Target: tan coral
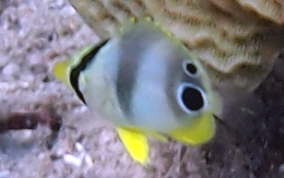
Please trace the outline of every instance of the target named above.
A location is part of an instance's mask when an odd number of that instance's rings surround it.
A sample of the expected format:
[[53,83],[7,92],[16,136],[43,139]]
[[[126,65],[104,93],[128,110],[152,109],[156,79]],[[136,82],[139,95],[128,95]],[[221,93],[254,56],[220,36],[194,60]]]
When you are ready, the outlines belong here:
[[250,1],[240,0],[157,0],[133,0],[129,1],[123,0],[69,0],[84,19],[96,32],[103,39],[109,38],[115,34],[120,26],[130,17],[142,18],[140,17],[150,16],[157,22],[167,30],[171,32],[187,46],[206,66],[215,84],[219,84],[220,82],[229,81],[243,87],[254,88],[265,77],[272,67],[275,57],[282,48],[284,43],[284,24],[284,3],[280,0],[254,0]]
[[240,0],[235,0],[242,6],[251,9],[251,10],[256,12],[263,17],[282,25],[284,24],[284,1],[282,0]]

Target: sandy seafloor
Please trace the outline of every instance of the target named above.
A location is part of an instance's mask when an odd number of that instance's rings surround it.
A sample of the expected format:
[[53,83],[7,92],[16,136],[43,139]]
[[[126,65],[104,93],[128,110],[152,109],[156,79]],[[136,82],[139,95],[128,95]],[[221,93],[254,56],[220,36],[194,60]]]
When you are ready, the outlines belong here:
[[41,111],[52,106],[62,119],[63,123],[57,139],[51,148],[47,147],[48,138],[51,132],[47,125],[41,125],[35,130],[8,131],[0,134],[0,178],[97,178],[157,178],[164,177],[167,172],[172,178],[199,177],[284,177],[284,124],[283,120],[284,112],[283,56],[277,65],[278,69],[271,74],[253,95],[242,96],[232,93],[238,98],[243,99],[247,102],[234,102],[225,115],[225,126],[219,123],[216,137],[210,143],[202,147],[188,147],[181,162],[179,156],[180,144],[172,142],[162,143],[150,138],[150,158],[147,168],[132,161],[117,137],[114,127],[98,115],[91,114],[70,89],[55,79],[50,72],[54,62],[64,59],[81,47],[98,42],[99,38],[95,34],[83,21],[66,0],[0,0],[0,118],[3,122],[12,112],[28,112]]

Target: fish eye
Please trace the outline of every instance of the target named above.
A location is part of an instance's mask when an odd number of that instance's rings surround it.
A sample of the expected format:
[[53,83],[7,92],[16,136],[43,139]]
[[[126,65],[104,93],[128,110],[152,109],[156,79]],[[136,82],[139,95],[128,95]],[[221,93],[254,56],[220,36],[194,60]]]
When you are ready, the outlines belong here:
[[192,63],[188,61],[185,61],[183,64],[183,68],[186,74],[190,76],[195,76],[197,74],[197,70],[196,66]]
[[205,96],[203,91],[197,87],[193,85],[189,84],[183,84],[179,87],[178,92],[178,103],[183,110],[187,113],[195,112],[200,110],[204,107],[205,103],[204,96]]

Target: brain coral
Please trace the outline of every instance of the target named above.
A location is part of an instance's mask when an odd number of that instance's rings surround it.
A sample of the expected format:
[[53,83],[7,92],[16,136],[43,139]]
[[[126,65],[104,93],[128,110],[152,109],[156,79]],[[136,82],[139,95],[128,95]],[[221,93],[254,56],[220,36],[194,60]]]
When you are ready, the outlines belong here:
[[239,86],[251,89],[255,88],[263,79],[271,69],[277,56],[282,49],[284,44],[284,1],[280,0],[174,0],[89,0],[70,0],[71,3],[88,24],[94,29],[100,38],[104,39],[109,38],[115,34],[118,28],[130,17],[135,17],[139,18],[147,16],[151,17],[167,30],[171,32],[187,46],[203,63],[207,67],[214,84],[218,85],[223,82],[231,82]]

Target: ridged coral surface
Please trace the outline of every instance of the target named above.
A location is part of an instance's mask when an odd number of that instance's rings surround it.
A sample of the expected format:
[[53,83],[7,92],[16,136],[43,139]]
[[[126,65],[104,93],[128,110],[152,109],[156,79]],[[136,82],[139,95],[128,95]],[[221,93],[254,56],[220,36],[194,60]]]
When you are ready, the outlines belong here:
[[131,17],[142,18],[146,16],[150,16],[164,28],[172,33],[186,45],[206,66],[215,84],[227,81],[232,82],[239,86],[253,88],[265,77],[272,67],[273,62],[279,51],[283,46],[283,38],[284,10],[284,3],[280,0],[253,0],[249,1],[239,0],[166,0],[134,0],[130,1],[126,0],[69,0],[84,19],[96,32],[101,39],[109,38],[116,34],[119,28]]

